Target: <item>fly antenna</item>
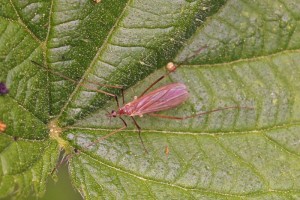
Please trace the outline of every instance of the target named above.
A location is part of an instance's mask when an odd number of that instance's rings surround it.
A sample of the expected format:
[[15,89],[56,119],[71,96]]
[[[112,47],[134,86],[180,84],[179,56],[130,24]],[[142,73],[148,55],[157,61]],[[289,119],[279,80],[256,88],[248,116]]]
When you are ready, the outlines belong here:
[[106,113],[107,112],[106,116],[109,117],[109,123],[111,126],[111,117],[112,119],[111,113],[107,110],[105,108]]
[[174,62],[169,62],[166,66],[167,69],[169,73],[174,71],[179,67],[185,63],[187,63],[187,61],[191,61],[193,59],[198,55],[199,55],[201,51],[205,50],[208,46],[209,45],[205,45],[201,47],[197,50],[192,52],[194,53],[193,54],[189,56],[183,61],[177,64],[172,63]]
[[160,77],[155,81],[146,89],[144,91],[139,97],[143,96],[144,94],[156,84],[163,79],[168,76],[172,73],[179,67],[188,60],[189,60],[193,58],[200,53],[200,52],[208,47],[206,44],[205,46],[204,46],[200,48],[196,51],[195,50],[194,54],[185,59],[184,61],[178,64],[176,64],[172,62],[170,62],[166,65],[167,73],[166,73]]
[[201,51],[206,50],[204,49],[208,48],[208,45],[205,45],[201,47],[195,51],[193,51],[193,54],[188,57],[182,62],[180,63],[188,62],[186,61],[191,61],[193,59],[198,55],[199,55]]
[[[49,72],[60,77],[69,81],[75,84],[81,84],[80,82],[69,77],[64,75],[49,68],[48,68],[45,66],[35,61],[31,60],[32,63],[40,67],[41,68],[45,69],[44,70]],[[97,85],[98,86],[112,88],[123,89],[123,86],[116,85],[115,87],[115,85],[111,85],[103,84],[97,82],[91,81],[85,79],[85,82]],[[89,86],[86,85],[81,85],[88,89],[92,89],[87,87]],[[107,94],[110,96],[115,96],[113,95]],[[102,90],[100,93],[104,93]]]
[[172,62],[169,62],[166,66],[167,71],[168,69],[167,75],[168,75],[173,72],[179,67],[185,63],[189,60],[193,59],[194,58],[202,51],[208,47],[207,45],[204,46],[195,51],[193,51],[193,54],[185,59],[183,59],[185,60],[177,64]]
[[78,81],[72,79],[62,74],[50,69],[43,65],[35,61],[31,60],[31,62],[37,66],[39,66],[39,67],[44,69],[44,70],[49,72],[60,77],[65,79],[71,82],[76,84]]

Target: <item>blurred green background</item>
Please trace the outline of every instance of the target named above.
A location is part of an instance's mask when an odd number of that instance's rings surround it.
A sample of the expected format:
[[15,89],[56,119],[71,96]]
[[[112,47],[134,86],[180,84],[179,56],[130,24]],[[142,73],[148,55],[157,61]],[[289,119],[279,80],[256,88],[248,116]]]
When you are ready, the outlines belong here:
[[59,167],[58,174],[57,172],[58,177],[58,181],[56,183],[53,179],[49,178],[47,185],[47,188],[45,196],[40,199],[45,200],[82,200],[82,198],[78,191],[75,190],[72,186],[71,181],[69,177],[67,165],[66,163]]
[[[76,189],[72,187],[71,181],[69,177],[67,165],[67,163],[63,163],[59,168],[58,173],[57,171],[58,181],[54,181],[54,179],[49,176],[46,192],[43,198],[37,199],[39,200],[67,200],[84,200]],[[34,196],[28,198],[25,200],[31,200],[36,199]],[[5,198],[4,200],[10,200],[11,198],[10,196],[9,198]]]

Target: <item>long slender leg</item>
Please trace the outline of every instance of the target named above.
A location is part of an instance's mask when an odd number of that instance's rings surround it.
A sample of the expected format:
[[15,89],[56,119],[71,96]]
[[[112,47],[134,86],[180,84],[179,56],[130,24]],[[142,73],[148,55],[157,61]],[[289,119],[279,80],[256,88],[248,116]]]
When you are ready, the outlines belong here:
[[114,97],[117,104],[118,110],[120,107],[117,95],[114,96]]
[[173,63],[172,62],[168,63],[166,68],[168,69],[168,72],[160,77],[144,90],[144,91],[139,97],[143,96],[144,94],[156,84],[163,79],[168,76],[173,72],[185,62],[188,60],[193,58],[200,53],[203,49],[207,48],[207,46],[205,46],[198,49],[198,50],[194,52],[194,54],[188,57],[181,63],[177,65],[176,65]]
[[144,94],[156,84],[160,81],[166,77],[171,73],[174,71],[170,71],[168,72],[167,73],[163,75],[155,81],[148,87],[144,90],[144,91],[139,97],[143,96]]
[[148,154],[148,152],[145,146],[141,136],[141,128],[137,123],[134,117],[131,116],[132,119],[134,123],[138,130],[138,134],[143,147],[146,153]]
[[122,89],[121,87],[122,100],[123,106],[125,104],[124,91],[123,87]]
[[[95,89],[85,84],[71,78],[62,74],[47,68],[44,66],[32,60],[31,61],[31,62],[40,67],[44,70],[49,72],[60,77],[73,83],[74,84],[81,86],[89,90],[105,94],[109,96],[114,97],[117,103],[118,108],[120,107],[117,95],[101,90]],[[103,84],[91,81],[85,80],[88,83],[92,83],[96,85],[105,87],[114,88],[118,88],[123,90],[123,86],[116,86]],[[122,93],[123,95],[123,92]],[[124,100],[124,97],[123,98]]]
[[[86,148],[87,148],[98,143],[99,142],[106,139],[107,138],[121,131],[126,128],[127,128],[127,124],[125,120],[123,118],[119,117],[123,123],[124,125],[124,126],[108,134],[97,139],[86,146]],[[68,160],[73,157],[74,154],[71,155],[66,158]],[[58,167],[54,167],[56,168],[53,170],[51,174],[55,171]],[[59,166],[61,165],[60,163]],[[63,160],[65,160],[64,158]]]
[[[40,67],[44,70],[49,72],[60,77],[70,81],[74,83],[78,83],[80,81],[77,81],[65,75],[58,72],[52,70],[46,67],[35,61],[31,60],[32,63]],[[100,86],[112,88],[117,88],[121,89],[124,87],[122,86],[110,85],[106,84],[102,84],[94,81],[86,80],[85,81],[85,82],[94,84]]]
[[196,117],[208,114],[215,112],[222,111],[222,110],[237,109],[247,109],[252,110],[255,108],[249,107],[240,107],[237,106],[233,107],[226,107],[213,110],[205,112],[199,113],[194,115],[181,117],[172,116],[164,115],[153,113],[152,113],[147,114],[154,117],[170,119],[175,120],[182,120]]
[[[119,88],[121,89],[122,101],[122,105],[126,104],[125,103],[124,89],[125,88]],[[120,107],[118,99],[117,95],[116,97],[115,95],[115,99],[117,103],[118,108],[120,109]]]
[[89,147],[96,144],[97,143],[115,134],[126,128],[127,128],[127,124],[123,118],[119,117],[122,121],[124,125],[124,126],[104,136],[97,139],[85,147]]
[[[99,138],[88,145],[85,147],[87,148],[98,143],[99,142],[117,133],[126,128],[127,128],[127,124],[123,118],[119,117],[123,123],[124,125],[124,126],[104,136]],[[63,160],[59,163],[60,164],[56,166],[51,173],[52,175],[54,171],[62,164],[64,160],[68,160],[67,161],[75,155],[75,154],[70,154],[72,155],[69,155],[63,158]],[[75,150],[76,155],[78,152],[78,151],[76,148]]]
[[181,65],[189,60],[193,59],[194,58],[202,51],[208,47],[207,45],[201,47],[197,50],[192,52],[194,53],[192,55],[188,57],[183,61],[179,64],[178,64],[177,68]]
[[57,164],[53,170],[52,169],[51,174],[52,176],[54,172],[58,170],[59,167],[63,164],[64,164],[64,162],[69,160],[72,156],[72,154],[68,155],[64,155],[59,163],[57,163]]

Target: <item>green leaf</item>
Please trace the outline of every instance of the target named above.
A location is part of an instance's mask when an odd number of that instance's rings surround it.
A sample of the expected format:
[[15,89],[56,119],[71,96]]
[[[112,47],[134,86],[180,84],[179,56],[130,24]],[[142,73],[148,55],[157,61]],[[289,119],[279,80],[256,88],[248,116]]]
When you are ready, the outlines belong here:
[[[69,169],[73,184],[85,199],[299,199],[300,178],[298,174],[300,170],[299,122],[300,118],[300,56],[299,1],[220,1],[216,0],[172,1],[159,0],[151,1],[102,0],[98,5],[90,1],[37,1],[23,2],[3,0],[0,4],[0,81],[5,82],[10,90],[8,95],[0,97],[0,120],[7,124],[7,130],[0,135],[1,162],[0,179],[0,197],[23,198],[32,192],[39,197],[44,193],[46,180],[55,166],[61,149],[72,155],[69,159]],[[175,109],[162,112],[162,114],[172,116],[187,116],[229,106],[235,106],[252,108],[230,109],[180,121],[145,116],[135,118],[142,129],[142,138],[149,153],[145,152],[130,117],[124,116],[129,128],[91,146],[91,142],[121,127],[123,123],[117,119],[110,120],[104,115],[117,107],[113,97],[87,89],[94,88],[115,94],[121,94],[120,89],[103,87],[94,83],[125,86],[125,102],[130,102],[134,97],[139,95],[166,71],[161,68],[171,61],[183,64],[175,72],[158,83],[155,88],[173,82],[183,82],[191,93],[188,101]],[[36,62],[80,82],[74,83],[51,73],[31,62]],[[201,47],[206,47],[203,51],[195,54]],[[72,153],[75,147],[79,153]]]

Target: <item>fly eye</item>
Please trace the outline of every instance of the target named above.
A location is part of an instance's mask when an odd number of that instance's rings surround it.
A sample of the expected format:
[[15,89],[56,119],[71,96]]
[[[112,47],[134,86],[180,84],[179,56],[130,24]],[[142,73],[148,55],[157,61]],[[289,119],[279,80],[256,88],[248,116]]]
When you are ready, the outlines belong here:
[[116,117],[117,116],[117,112],[114,110],[112,110],[111,115],[112,117]]

